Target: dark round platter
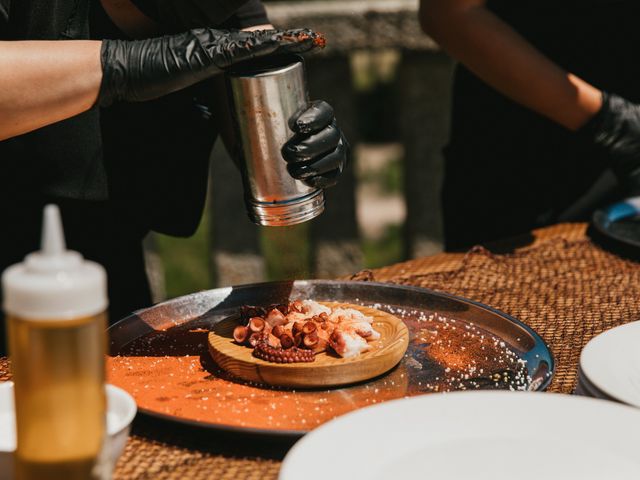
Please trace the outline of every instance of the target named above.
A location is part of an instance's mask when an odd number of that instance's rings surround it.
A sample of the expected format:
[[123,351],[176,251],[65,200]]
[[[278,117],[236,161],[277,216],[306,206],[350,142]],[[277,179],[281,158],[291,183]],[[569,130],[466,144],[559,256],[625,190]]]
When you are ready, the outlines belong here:
[[[113,325],[109,330],[110,338],[109,381],[129,391],[136,399],[140,412],[149,416],[173,422],[229,432],[296,437],[337,416],[352,410],[387,400],[428,393],[466,389],[545,390],[550,383],[554,368],[554,360],[546,344],[534,331],[520,321],[487,306],[465,299],[416,287],[377,283],[314,280],[310,281],[275,282],[214,289],[174,299],[137,312]],[[341,388],[317,390],[289,390],[239,382],[219,369],[207,355],[206,334],[213,324],[233,314],[243,305],[266,305],[286,302],[291,299],[308,299],[367,305],[392,313],[403,319],[410,332],[410,344],[404,359],[391,371],[368,382]]]

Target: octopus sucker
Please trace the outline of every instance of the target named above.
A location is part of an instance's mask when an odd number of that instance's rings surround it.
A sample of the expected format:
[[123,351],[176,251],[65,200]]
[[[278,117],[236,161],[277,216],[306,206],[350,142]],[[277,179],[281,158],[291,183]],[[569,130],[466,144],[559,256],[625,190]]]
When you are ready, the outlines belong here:
[[306,363],[315,361],[315,353],[310,350],[301,349],[297,347],[293,347],[288,349],[273,347],[263,341],[256,344],[252,354],[257,358],[267,361],[277,363],[299,363],[304,362]]

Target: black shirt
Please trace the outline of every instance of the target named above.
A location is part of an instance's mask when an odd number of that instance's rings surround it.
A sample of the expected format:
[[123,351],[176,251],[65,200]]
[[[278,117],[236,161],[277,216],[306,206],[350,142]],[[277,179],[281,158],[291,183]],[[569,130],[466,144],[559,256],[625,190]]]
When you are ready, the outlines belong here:
[[[446,159],[443,198],[445,235],[448,248],[467,248],[473,244],[520,234],[541,226],[560,221],[585,221],[594,208],[611,200],[610,195],[616,195],[615,184],[592,197],[591,190],[607,167],[586,143],[578,141],[573,133],[506,97],[482,81],[466,68],[459,66],[455,74],[450,140],[445,152]],[[640,63],[636,61],[640,35],[637,23],[640,16],[640,2],[634,0],[489,0],[489,8],[556,64],[601,89],[619,94],[634,102],[640,102]]]
[[[174,235],[187,236],[192,234],[198,226],[205,203],[210,151],[217,134],[218,109],[216,103],[225,99],[215,98],[212,82],[206,81],[189,88],[150,102],[118,104],[103,110],[101,119],[105,161],[109,182],[109,193],[112,205],[118,216],[140,227]],[[223,28],[243,28],[268,22],[264,8],[258,0],[154,0],[141,2],[133,1],[167,30],[182,30],[205,25]],[[91,14],[92,38],[126,38],[97,4]],[[156,16],[152,6],[156,5],[182,9],[193,16],[177,23]],[[203,115],[203,105],[212,115]]]

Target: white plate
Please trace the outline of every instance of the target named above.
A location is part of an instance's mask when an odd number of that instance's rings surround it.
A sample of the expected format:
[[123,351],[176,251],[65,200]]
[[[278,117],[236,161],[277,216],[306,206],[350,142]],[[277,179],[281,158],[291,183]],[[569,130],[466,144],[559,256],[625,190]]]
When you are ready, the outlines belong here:
[[632,322],[607,331],[595,337],[586,345],[581,354],[580,365],[582,373],[590,383],[607,395],[613,398],[633,406],[640,407],[640,322]]
[[370,480],[412,479],[537,480],[544,478],[595,480],[610,478],[621,480],[640,479],[640,411],[620,404],[578,396],[536,393],[486,392],[435,394],[388,402],[351,413],[330,422],[313,431],[296,444],[286,457],[280,475],[280,480],[353,480],[363,478]]
[[[112,385],[106,385],[107,403],[107,421],[108,441],[105,446],[105,455],[110,459],[111,465],[115,465],[117,460],[124,450],[129,433],[131,423],[136,415],[137,409],[134,399],[125,391]],[[13,456],[16,446],[15,417],[13,389],[13,382],[0,382],[0,480],[11,480],[13,476]]]

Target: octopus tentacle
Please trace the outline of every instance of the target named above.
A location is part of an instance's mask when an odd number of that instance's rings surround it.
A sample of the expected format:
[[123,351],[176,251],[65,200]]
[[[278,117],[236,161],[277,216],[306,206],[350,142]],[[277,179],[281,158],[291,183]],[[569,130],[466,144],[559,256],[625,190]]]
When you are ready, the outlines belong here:
[[315,355],[314,351],[301,349],[297,347],[293,347],[288,349],[279,348],[270,346],[266,341],[260,341],[254,346],[253,355],[257,358],[276,363],[290,363],[313,362],[315,359]]

